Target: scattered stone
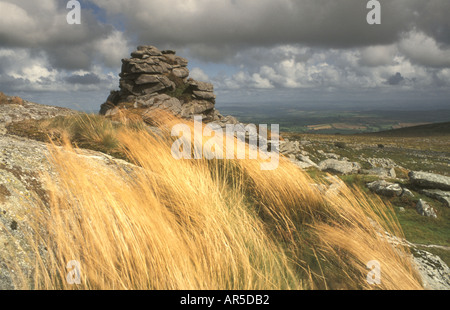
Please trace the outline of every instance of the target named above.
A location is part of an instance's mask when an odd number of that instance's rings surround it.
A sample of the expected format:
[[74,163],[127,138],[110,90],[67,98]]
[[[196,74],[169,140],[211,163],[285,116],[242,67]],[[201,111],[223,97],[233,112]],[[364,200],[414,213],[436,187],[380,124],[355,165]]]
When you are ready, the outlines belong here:
[[405,188],[403,188],[403,192],[401,196],[403,197],[404,196],[411,197],[409,198],[414,198],[415,196],[409,189]]
[[322,150],[318,150],[317,153],[318,153],[323,156],[324,156],[329,159],[334,159],[338,160],[342,157],[340,155],[333,153],[327,153]]
[[384,180],[379,180],[367,184],[366,186],[372,191],[380,195],[386,196],[389,197],[393,197],[397,196],[398,197],[402,195],[404,190],[403,189],[399,184],[393,183],[388,182]]
[[381,178],[396,178],[395,168],[388,168],[376,167],[368,170],[362,170],[361,173],[369,175],[373,175],[377,176]]
[[425,289],[430,290],[450,290],[450,268],[446,264],[441,258],[433,254],[423,250],[420,250],[416,248],[412,248],[413,259],[421,276],[423,285]]
[[435,210],[426,202],[421,199],[420,199],[416,206],[416,210],[419,214],[423,216],[437,218],[437,215]]
[[[450,290],[450,269],[444,261],[438,256],[418,248],[424,246],[412,243],[404,239],[399,238],[388,233],[387,231],[383,234],[387,241],[395,247],[399,245],[409,248],[411,253],[410,257],[414,265],[417,269],[420,275],[424,289],[431,290]],[[441,246],[430,245],[426,245],[426,247],[439,247]]]
[[280,152],[285,155],[287,156],[291,154],[297,155],[296,154],[300,153],[300,143],[297,141],[280,141]]
[[[334,159],[338,160],[342,157],[340,155],[333,153],[324,153],[325,156],[330,159]],[[344,158],[341,160],[347,160],[349,159],[344,159]]]
[[24,100],[19,104],[10,104],[6,105],[0,104],[0,126],[12,122],[16,122],[25,120],[30,119],[36,120],[52,118],[56,116],[76,115],[78,113],[73,110],[65,108],[52,106],[37,104]]
[[421,190],[420,193],[426,195],[426,196],[437,200],[444,204],[444,206],[449,207],[450,207],[450,191],[444,191],[436,189],[427,190],[429,189],[425,190]]
[[450,177],[445,176],[437,174],[430,173],[419,171],[421,172],[414,171],[409,172],[409,177],[412,184],[418,187],[422,188],[435,189],[439,189],[445,191],[450,191]]
[[297,157],[298,160],[310,166],[311,167],[318,167],[318,165],[311,160],[309,156],[301,154],[298,154]]
[[359,163],[355,162],[341,161],[334,159],[328,159],[319,163],[319,169],[323,171],[327,171],[335,173],[344,174],[342,175],[354,174],[358,174],[361,169],[361,167]]
[[334,145],[339,148],[342,148],[343,149],[347,147],[347,144],[344,142],[336,142]]
[[317,165],[309,159],[309,156],[306,161],[296,159],[298,158],[294,156],[296,155],[289,155],[289,159],[296,165],[302,169],[305,169],[313,167],[317,167]]
[[331,183],[329,185],[323,184],[310,184],[313,186],[317,188],[321,194],[328,195],[337,195],[342,191],[340,190],[346,187],[346,186],[344,182],[337,176],[333,175],[334,176],[329,176],[325,179]]
[[361,160],[366,161],[373,167],[390,168],[400,168],[400,166],[395,163],[392,159],[386,158],[365,158],[361,157]]
[[293,161],[291,158],[291,162],[292,162],[300,168],[303,169],[307,169],[312,167],[313,166],[309,164],[304,162],[300,161],[294,159]]
[[235,125],[239,123],[239,122],[235,117],[231,116],[223,116],[216,110],[213,112],[215,113],[214,120],[215,120],[214,122],[221,126],[223,128],[227,127],[225,126],[228,125]]
[[182,106],[182,111],[181,116],[187,118],[193,115],[197,115],[206,114],[213,109],[214,109],[214,104],[209,101],[205,100],[196,100]]

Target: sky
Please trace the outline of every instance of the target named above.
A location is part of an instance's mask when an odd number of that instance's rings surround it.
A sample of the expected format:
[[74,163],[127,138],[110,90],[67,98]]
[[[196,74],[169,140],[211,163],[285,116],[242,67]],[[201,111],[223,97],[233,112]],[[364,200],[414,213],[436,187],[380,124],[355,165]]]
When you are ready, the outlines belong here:
[[118,89],[121,58],[127,58],[138,45],[152,45],[162,49],[175,49],[178,55],[188,58],[191,78],[214,83],[218,107],[230,104],[291,104],[298,107],[316,102],[328,102],[334,107],[350,102],[363,106],[382,104],[386,106],[415,109],[420,108],[450,107],[450,0],[381,0],[381,24],[368,25],[366,17],[369,12],[366,0],[123,0],[81,0],[81,24],[68,24],[66,18],[69,11],[66,0],[0,0],[0,91],[36,102],[96,112],[112,90]]

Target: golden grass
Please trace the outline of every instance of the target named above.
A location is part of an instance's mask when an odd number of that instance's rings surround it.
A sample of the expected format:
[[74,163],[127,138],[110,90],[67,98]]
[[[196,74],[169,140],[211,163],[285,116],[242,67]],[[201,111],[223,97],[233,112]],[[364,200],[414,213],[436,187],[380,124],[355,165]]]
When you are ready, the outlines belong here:
[[[389,208],[379,200],[371,201],[363,194],[342,184],[338,191],[320,192],[308,175],[281,157],[279,168],[271,171],[261,171],[260,160],[177,160],[172,157],[170,147],[174,139],[170,137],[161,138],[144,130],[137,131],[121,127],[113,132],[123,151],[135,166],[108,168],[89,158],[81,158],[68,142],[63,148],[50,146],[51,160],[58,174],[58,180],[47,179],[51,195],[50,206],[35,216],[35,224],[46,231],[33,241],[36,249],[42,244],[49,250],[47,254],[37,254],[35,275],[31,287],[38,289],[264,289],[421,289],[420,279],[408,258],[407,249],[389,244],[384,236],[384,231],[402,237],[401,231]],[[366,282],[366,263],[377,259],[381,265],[382,284],[373,287]],[[76,259],[81,265],[81,286],[68,285],[66,263]],[[182,121],[166,115],[158,115],[158,125],[163,133],[170,133],[171,126]]]

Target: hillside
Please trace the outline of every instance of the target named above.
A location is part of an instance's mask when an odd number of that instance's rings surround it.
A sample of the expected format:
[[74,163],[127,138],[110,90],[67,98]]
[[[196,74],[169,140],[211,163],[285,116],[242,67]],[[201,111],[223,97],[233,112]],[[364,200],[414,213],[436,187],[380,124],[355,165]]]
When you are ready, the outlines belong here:
[[390,130],[371,133],[364,133],[360,135],[379,137],[422,137],[445,136],[450,136],[450,122],[445,122],[443,123],[437,123],[415,126],[396,129]]
[[[0,221],[8,234],[1,238],[7,246],[1,252],[0,284],[2,288],[72,288],[57,280],[66,274],[66,262],[75,259],[81,262],[87,278],[82,287],[88,289],[122,288],[141,289],[369,289],[377,288],[394,289],[445,287],[444,271],[421,269],[420,274],[425,284],[420,284],[414,264],[445,264],[437,257],[410,243],[391,243],[378,235],[380,226],[392,236],[403,236],[400,227],[391,217],[392,211],[379,200],[326,175],[310,177],[290,161],[282,159],[278,170],[262,172],[259,167],[259,160],[193,161],[177,161],[170,154],[172,139],[166,129],[182,120],[160,115],[160,129],[143,124],[112,121],[102,116],[72,114],[55,108],[57,113],[36,119],[30,114],[8,123],[0,134],[2,149],[0,208],[3,212]],[[385,281],[382,286],[372,287],[365,281],[366,263],[374,257],[383,257]],[[398,251],[418,255],[413,262],[398,256]],[[26,103],[41,115],[50,107]],[[20,109],[21,105],[2,106],[11,113]],[[78,145],[95,150],[73,149],[71,145]],[[58,146],[46,144],[50,136]],[[52,212],[36,213],[31,210],[48,210]],[[432,272],[434,280],[427,275]]]

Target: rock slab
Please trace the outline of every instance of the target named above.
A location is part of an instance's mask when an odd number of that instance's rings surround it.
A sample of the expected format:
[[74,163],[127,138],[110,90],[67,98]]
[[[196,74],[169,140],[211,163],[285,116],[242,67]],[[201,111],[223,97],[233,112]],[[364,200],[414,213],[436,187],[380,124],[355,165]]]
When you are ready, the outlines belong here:
[[419,171],[412,171],[409,173],[409,177],[412,184],[420,188],[437,189],[445,191],[450,191],[450,177],[445,176],[437,174],[430,173]]
[[327,171],[335,173],[343,174],[344,175],[353,174],[357,174],[361,170],[361,166],[359,163],[355,162],[344,161],[333,159],[328,159],[319,163],[319,169],[323,171]]

